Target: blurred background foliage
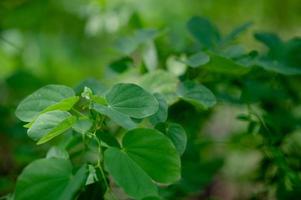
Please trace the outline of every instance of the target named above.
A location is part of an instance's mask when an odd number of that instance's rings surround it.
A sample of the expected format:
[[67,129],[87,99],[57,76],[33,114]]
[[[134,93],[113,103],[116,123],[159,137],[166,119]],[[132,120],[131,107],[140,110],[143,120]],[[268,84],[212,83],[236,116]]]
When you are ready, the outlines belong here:
[[[223,34],[229,33],[233,28],[246,22],[252,22],[252,27],[236,41],[243,43],[247,51],[254,49],[265,51],[269,49],[254,39],[254,33],[260,31],[277,33],[284,41],[301,34],[301,0],[295,0],[182,0],[42,0],[0,0],[0,7],[0,196],[13,191],[15,179],[25,165],[34,159],[45,154],[44,147],[37,147],[27,138],[25,130],[13,114],[18,102],[25,96],[47,83],[61,83],[74,87],[84,79],[95,78],[107,83],[117,80],[114,67],[120,63],[124,66],[133,64],[124,57],[135,45],[129,35],[135,35],[142,40],[146,36],[155,38],[155,43],[149,43],[150,52],[147,56],[159,56],[158,62],[162,65],[173,63],[173,55],[179,55],[183,52],[194,52],[186,47],[191,47],[191,37],[187,30],[186,23],[193,16],[204,16],[213,21]],[[184,173],[193,172],[184,175],[187,181],[173,187],[175,192],[165,191],[167,197],[184,196],[190,193],[190,198],[208,199],[207,192],[223,199],[258,199],[271,198],[267,188],[261,185],[264,181],[253,187],[254,180],[258,179],[257,172],[259,163],[263,160],[257,145],[262,143],[262,137],[245,134],[245,123],[236,119],[238,115],[247,110],[245,107],[223,103],[219,104],[213,113],[200,113],[185,104],[175,104],[171,111],[172,119],[183,123],[187,133],[196,133],[188,136],[198,141],[198,145],[188,145],[187,155],[182,158],[188,160],[184,166]],[[272,99],[268,84],[264,87],[246,83],[247,87],[243,94],[246,101],[255,102],[259,99]],[[295,133],[284,141],[284,151],[291,148],[301,148],[300,135]],[[293,123],[285,108],[277,114],[267,116],[266,119],[271,121],[287,119],[287,124]],[[290,84],[294,89],[284,91],[290,93],[300,86],[298,80],[292,80]],[[268,45],[271,50],[267,57],[282,57]],[[280,92],[275,95],[281,99],[281,94],[285,99],[287,95],[282,93],[280,84]],[[278,184],[293,184],[289,178]],[[185,110],[180,118],[176,113],[179,109]],[[148,31],[137,33],[137,29],[149,29]],[[267,163],[266,171],[274,172]],[[296,151],[296,159],[291,162],[298,162],[299,155]],[[192,115],[197,116],[194,121],[188,118]],[[298,113],[301,108],[288,111]],[[250,129],[254,129],[256,125],[250,123]],[[157,29],[159,33],[154,33],[150,29]],[[215,86],[218,91],[223,85]],[[263,81],[265,77],[255,76]],[[190,162],[200,158],[200,162]],[[287,130],[287,127],[275,127]],[[213,85],[213,81],[208,80],[209,84]],[[117,79],[125,78],[119,75]],[[255,90],[258,96],[253,96]],[[256,38],[260,41],[260,34]],[[233,88],[230,92],[237,92]],[[195,191],[202,191],[201,195]]]

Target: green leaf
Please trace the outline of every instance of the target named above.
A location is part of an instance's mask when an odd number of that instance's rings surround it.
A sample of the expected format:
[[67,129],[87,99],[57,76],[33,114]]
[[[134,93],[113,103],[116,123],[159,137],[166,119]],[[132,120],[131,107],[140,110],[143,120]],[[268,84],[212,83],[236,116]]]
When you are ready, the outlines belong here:
[[72,165],[70,161],[65,159],[51,158],[47,159],[42,159],[34,161],[25,168],[22,173],[19,177],[17,181],[16,189],[15,194],[15,200],[31,200],[35,199],[44,200],[70,200],[74,199],[76,195],[85,182],[88,174],[88,171],[86,165],[79,169],[76,174],[72,174]]
[[250,28],[250,26],[254,23],[250,22],[247,22],[239,26],[234,29],[227,35],[225,37],[223,40],[225,42],[229,42],[237,38],[240,34],[244,32],[248,29]]
[[38,144],[42,144],[63,133],[72,127],[72,126],[76,120],[76,118],[69,113],[65,111],[50,111],[39,116],[28,130],[28,136],[32,138],[32,139],[36,141],[38,140]]
[[155,185],[152,181],[150,177],[144,172],[142,168],[137,165],[127,154],[119,149],[115,148],[109,148],[105,151],[104,158],[105,166],[107,170],[112,176],[115,182],[124,189],[125,192],[130,196],[137,199],[140,199],[147,196],[157,196],[157,189]]
[[16,116],[21,120],[26,122],[30,122],[34,120],[39,114],[52,110],[57,110],[57,109],[66,111],[72,108],[72,106],[76,103],[78,99],[75,95],[74,91],[70,88],[66,86],[60,85],[48,85],[41,88],[29,96],[24,99],[17,108],[16,112]]
[[108,117],[114,122],[122,127],[126,129],[132,129],[136,127],[137,126],[135,122],[128,116],[109,107],[98,104],[94,104],[93,107],[93,108],[95,111]]
[[95,79],[91,78],[89,79],[87,79],[78,84],[75,89],[77,95],[79,95],[83,92],[85,87],[87,87],[91,89],[93,93],[93,94],[98,95],[103,95],[107,90],[108,89],[107,86]]
[[134,118],[144,118],[153,115],[158,109],[158,103],[154,96],[147,92],[139,86],[134,84],[124,84],[120,83],[113,86],[113,87],[105,96],[109,107],[114,110]]
[[156,48],[154,42],[148,42],[143,50],[143,52],[142,56],[144,64],[148,71],[153,71],[157,68],[158,64],[158,57]]
[[168,114],[168,105],[164,98],[161,94],[157,93],[153,94],[159,103],[159,108],[157,112],[153,115],[149,117],[149,121],[154,125],[159,124],[157,123],[165,122],[167,120]]
[[172,74],[162,70],[157,70],[143,76],[140,82],[141,86],[151,93],[159,93],[163,95],[166,101],[170,104],[174,103],[177,99],[176,93],[178,81],[177,77]]
[[195,16],[190,19],[187,24],[187,27],[190,33],[194,36],[196,40],[202,44],[205,48],[210,48],[215,46],[220,40],[220,35],[218,30],[210,21],[205,18],[200,18],[202,17]]
[[187,142],[187,137],[186,133],[184,129],[180,124],[174,123],[167,123],[163,124],[159,124],[158,128],[157,126],[156,128],[162,132],[168,137],[170,138],[170,139],[173,143],[179,154],[182,155],[184,152],[186,148]]
[[147,29],[142,29],[137,31],[131,36],[125,37],[118,40],[116,45],[117,49],[126,55],[130,55],[131,54],[141,45],[148,42],[153,40],[158,34],[159,33],[155,30]]
[[186,81],[186,82],[180,84],[178,88],[178,94],[181,99],[190,103],[199,108],[203,109],[207,109],[215,105],[216,103],[216,99],[214,95],[209,89],[204,86],[200,84],[195,83],[190,81]]
[[141,200],[162,200],[162,198],[157,196],[148,196],[150,197],[146,197]]
[[201,52],[197,53],[189,57],[184,63],[193,68],[195,68],[203,65],[208,63],[210,61],[210,57],[205,53],[204,52]]
[[123,138],[122,145],[124,150],[129,157],[134,161],[154,180],[161,183],[171,183],[179,180],[181,175],[180,174],[180,158],[174,146],[170,140],[164,135],[160,132],[156,130],[143,128],[139,128],[128,131]]
[[75,124],[73,124],[72,128],[77,132],[82,134],[86,134],[91,128],[93,124],[93,122],[89,119],[81,119],[77,120]]
[[97,131],[96,134],[97,137],[108,146],[115,147],[116,147],[120,148],[120,145],[116,138],[109,132],[105,131]]
[[216,54],[212,52],[207,52],[207,53],[210,57],[210,61],[202,67],[202,69],[206,69],[207,71],[212,72],[224,74],[235,75],[237,76],[242,75],[248,73],[251,69],[251,68],[240,64],[228,58]]
[[69,159],[69,155],[67,151],[66,150],[62,148],[57,146],[54,146],[50,148],[47,153],[46,158],[54,158]]
[[276,61],[257,61],[255,64],[255,66],[258,66],[268,71],[270,71],[285,75],[299,75],[301,74],[301,70],[300,68],[292,67],[288,66]]

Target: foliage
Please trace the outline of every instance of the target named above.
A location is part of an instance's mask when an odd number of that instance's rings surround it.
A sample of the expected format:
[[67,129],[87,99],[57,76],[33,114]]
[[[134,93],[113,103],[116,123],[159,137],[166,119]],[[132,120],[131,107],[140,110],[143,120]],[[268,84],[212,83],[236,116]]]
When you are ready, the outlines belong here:
[[[192,17],[186,24],[186,33],[178,33],[174,30],[146,29],[142,27],[139,16],[133,14],[130,25],[136,30],[116,40],[115,50],[110,57],[110,63],[104,71],[102,80],[90,79],[84,80],[74,88],[59,84],[47,84],[53,80],[42,81],[22,70],[6,80],[9,92],[14,91],[21,79],[27,89],[21,92],[16,92],[16,102],[25,95],[32,93],[19,103],[15,113],[18,119],[24,122],[27,134],[38,146],[34,150],[41,150],[40,157],[47,151],[45,158],[35,160],[22,170],[16,182],[15,191],[7,198],[18,199],[117,199],[127,198],[142,199],[182,199],[194,196],[207,199],[216,197],[214,184],[231,173],[231,155],[237,152],[243,154],[238,159],[239,164],[243,164],[249,152],[256,154],[255,167],[249,169],[241,175],[239,170],[233,172],[238,182],[246,176],[247,181],[241,181],[252,185],[252,189],[238,199],[298,199],[301,193],[300,162],[300,82],[301,64],[300,37],[284,41],[274,33],[259,32],[253,35],[268,51],[264,52],[255,50],[247,51],[242,44],[238,44],[237,38],[249,29],[252,23],[245,23],[226,34],[222,33],[215,24],[203,17]],[[208,126],[215,126],[223,129],[222,123],[228,119],[214,117],[224,107],[234,106],[240,109],[235,114],[236,120],[230,127],[234,127],[236,122],[242,124],[239,130],[225,130],[228,135],[227,141],[219,141],[222,137],[207,136]],[[75,55],[78,59],[76,65],[89,65],[98,55],[92,50],[86,51],[86,59],[79,50],[75,52],[68,52],[66,56]],[[97,38],[84,39],[81,27],[70,35],[71,43],[78,40],[93,43]],[[76,11],[70,11],[65,22],[71,27],[73,20],[83,25],[86,18],[74,18]],[[18,19],[19,26],[26,30],[34,29],[35,21],[23,22]],[[41,24],[41,39],[35,42],[40,45],[45,43],[45,27]],[[0,106],[1,118],[8,120],[8,108]],[[6,27],[12,24],[12,16],[1,21],[1,26]],[[50,23],[52,31],[63,31],[54,23]],[[40,16],[45,14],[39,10],[39,4],[31,4],[38,6],[35,10]],[[56,5],[52,2],[48,10],[56,10]],[[19,130],[24,130],[19,122],[14,122]],[[44,74],[55,71],[50,66]],[[69,60],[62,56],[57,60]],[[46,58],[42,63],[50,65]]]

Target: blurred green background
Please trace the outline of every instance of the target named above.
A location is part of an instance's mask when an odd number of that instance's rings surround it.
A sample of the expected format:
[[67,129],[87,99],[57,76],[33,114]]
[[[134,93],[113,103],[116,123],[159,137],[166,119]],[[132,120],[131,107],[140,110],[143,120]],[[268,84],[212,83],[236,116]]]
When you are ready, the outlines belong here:
[[[27,95],[36,89],[48,83],[60,83],[75,87],[81,80],[93,77],[101,80],[109,78],[111,72],[106,68],[110,63],[123,55],[115,49],[116,41],[120,38],[133,33],[136,29],[147,28],[157,29],[165,33],[169,38],[167,44],[174,47],[175,52],[180,52],[186,45],[187,34],[186,23],[193,15],[205,16],[216,24],[220,29],[222,33],[227,33],[235,27],[248,21],[253,22],[253,26],[239,40],[249,49],[259,49],[264,48],[253,39],[253,33],[259,31],[274,32],[286,39],[296,36],[301,35],[301,0],[295,0],[171,0],[16,0],[0,0],[0,7],[0,196],[13,191],[14,181],[24,166],[34,159],[44,155],[44,147],[35,147],[34,143],[27,137],[22,125],[14,116],[14,111],[18,102]],[[227,171],[224,175],[234,180],[236,176],[244,175],[244,170],[250,170],[259,158],[257,152],[252,151],[245,153],[237,151],[230,153],[222,171]],[[207,133],[225,132],[238,131],[231,129],[241,126],[233,121],[236,108],[221,108],[215,116],[217,121],[227,118],[216,128],[214,124],[208,127]],[[236,191],[234,182],[229,181],[224,185],[230,196]],[[204,149],[204,157],[208,157],[212,151]],[[249,190],[253,186],[248,186],[239,191]],[[216,150],[215,154],[219,154],[219,146]]]

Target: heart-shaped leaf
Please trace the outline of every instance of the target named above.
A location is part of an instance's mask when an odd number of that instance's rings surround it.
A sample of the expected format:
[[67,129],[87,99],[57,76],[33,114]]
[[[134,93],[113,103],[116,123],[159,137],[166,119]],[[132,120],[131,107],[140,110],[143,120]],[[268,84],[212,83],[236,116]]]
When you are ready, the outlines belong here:
[[178,94],[181,99],[190,103],[199,108],[204,109],[211,107],[216,104],[216,99],[212,92],[207,88],[204,86],[200,84],[195,83],[190,81],[186,81],[186,82],[180,84],[178,90]]
[[168,105],[166,101],[162,95],[158,93],[154,94],[154,95],[159,103],[159,108],[157,112],[153,115],[149,117],[149,121],[154,125],[159,124],[157,123],[165,122],[167,120],[168,114]]
[[127,132],[123,138],[122,143],[122,149],[118,149],[114,147],[110,147],[105,152],[104,162],[107,170],[113,177],[116,182],[120,186],[131,196],[139,199],[150,196],[157,196],[157,190],[151,179],[161,183],[170,183],[179,180],[180,176],[180,158],[173,144],[165,135],[158,131],[153,129],[137,128]]
[[171,141],[172,141],[178,152],[181,156],[183,154],[186,148],[187,141],[187,137],[186,133],[184,129],[180,124],[174,123],[162,123],[155,127],[162,132],[168,137],[169,137]]
[[158,103],[156,98],[139,86],[135,84],[116,84],[105,96],[109,107],[114,110],[134,118],[144,118],[153,115],[158,109]]
[[152,181],[150,177],[144,172],[142,168],[137,165],[127,154],[116,148],[109,148],[105,153],[105,158],[104,156],[106,168],[113,177],[116,183],[123,188],[126,193],[130,196],[135,198],[140,199],[147,196],[153,196],[157,194],[157,189],[155,185]]
[[179,180],[180,176],[180,158],[174,146],[170,140],[164,135],[160,132],[152,129],[139,128],[128,131],[123,138],[122,145],[127,155],[146,171],[149,176],[154,180],[161,183],[170,183]]
[[132,129],[136,127],[136,123],[128,116],[109,107],[98,104],[94,104],[93,107],[93,108],[95,111],[108,117],[114,122],[120,126],[126,129]]
[[78,101],[78,97],[75,97],[75,93],[74,93],[73,89],[66,86],[60,85],[48,85],[41,88],[26,98],[21,102],[17,108],[16,112],[16,116],[21,120],[27,122],[31,122],[41,113],[53,110],[61,110],[66,111],[72,108],[73,105]]
[[74,175],[72,172],[72,165],[70,161],[65,159],[53,158],[47,159],[42,159],[34,161],[25,168],[22,173],[19,177],[17,181],[16,189],[15,194],[15,200],[31,200],[35,199],[44,200],[51,200],[55,199],[60,200],[72,200],[84,184],[86,180],[88,174],[88,170],[85,164],[83,167],[81,167]]
[[176,92],[178,82],[179,82],[176,76],[172,75],[172,74],[162,70],[157,70],[143,76],[140,82],[141,86],[151,93],[158,93],[162,94],[166,101],[170,104],[174,103],[177,99]]

